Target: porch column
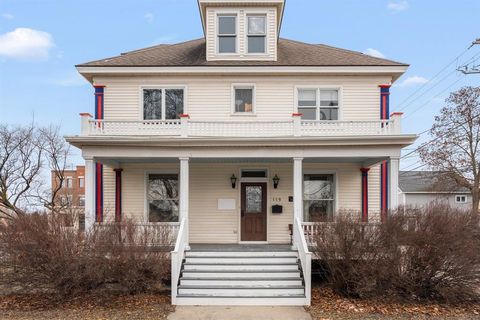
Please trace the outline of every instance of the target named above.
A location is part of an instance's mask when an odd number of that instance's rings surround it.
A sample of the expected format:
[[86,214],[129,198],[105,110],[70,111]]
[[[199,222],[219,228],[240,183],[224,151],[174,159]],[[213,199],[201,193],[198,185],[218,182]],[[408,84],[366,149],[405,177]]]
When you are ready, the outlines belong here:
[[398,205],[398,197],[399,175],[399,158],[391,158],[389,162],[389,192],[390,204],[389,209],[393,210],[397,209]]
[[179,191],[179,200],[180,204],[179,205],[180,209],[179,213],[179,217],[180,223],[185,217],[185,231],[187,234],[186,239],[187,237],[187,243],[186,245],[188,249],[189,243],[189,217],[188,213],[189,209],[189,157],[183,157],[179,158],[180,162],[180,168]]
[[361,187],[361,192],[362,202],[361,200],[362,206],[362,222],[368,222],[368,205],[369,207],[368,200],[368,172],[371,168],[360,168],[362,180],[361,181],[362,186]]
[[294,162],[293,175],[293,191],[294,219],[299,218],[302,222],[304,220],[303,217],[303,170],[302,166],[303,158],[299,157],[293,158]]
[[88,232],[92,231],[95,220],[95,163],[92,158],[85,158],[85,219],[85,232]]
[[115,175],[115,222],[121,222],[122,220],[122,173],[123,169],[119,168],[115,168],[117,169],[114,169]]

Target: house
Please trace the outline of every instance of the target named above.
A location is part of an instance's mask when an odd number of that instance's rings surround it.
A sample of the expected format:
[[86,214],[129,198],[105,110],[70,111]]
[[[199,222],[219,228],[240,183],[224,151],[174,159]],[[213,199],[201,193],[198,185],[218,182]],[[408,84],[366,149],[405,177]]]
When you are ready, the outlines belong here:
[[85,216],[84,212],[85,206],[85,166],[81,165],[77,165],[75,169],[66,169],[62,171],[63,177],[63,181],[60,186],[59,171],[51,170],[51,187],[52,193],[56,193],[56,204],[65,215],[67,224],[74,226],[80,230],[85,230]]
[[410,207],[420,207],[428,205],[432,203],[441,203],[446,204],[453,208],[464,209],[466,210],[471,209],[472,201],[471,192],[466,188],[460,186],[447,178],[444,172],[432,171],[400,171],[399,176],[399,205]]
[[94,115],[82,113],[80,135],[66,137],[67,141],[81,149],[86,165],[86,229],[90,230],[97,225],[131,219],[140,224],[171,230],[177,238],[172,255],[172,304],[310,305],[310,253],[305,235],[317,222],[330,220],[342,209],[357,211],[363,221],[380,221],[389,208],[398,206],[398,174],[401,149],[413,143],[417,136],[401,133],[401,113],[389,113],[389,88],[406,70],[409,65],[329,46],[284,39],[279,37],[284,11],[284,0],[199,0],[198,4],[204,34],[203,38],[176,44],[164,44],[124,53],[118,56],[77,65],[78,71],[93,85],[95,93]]

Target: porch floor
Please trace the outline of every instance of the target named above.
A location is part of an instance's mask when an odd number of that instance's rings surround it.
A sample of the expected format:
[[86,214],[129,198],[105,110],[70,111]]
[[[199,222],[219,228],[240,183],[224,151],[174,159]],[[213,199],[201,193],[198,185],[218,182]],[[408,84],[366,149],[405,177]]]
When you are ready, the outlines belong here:
[[218,252],[273,252],[291,251],[291,245],[285,244],[191,244],[190,246],[191,250],[189,251],[203,252],[201,251]]

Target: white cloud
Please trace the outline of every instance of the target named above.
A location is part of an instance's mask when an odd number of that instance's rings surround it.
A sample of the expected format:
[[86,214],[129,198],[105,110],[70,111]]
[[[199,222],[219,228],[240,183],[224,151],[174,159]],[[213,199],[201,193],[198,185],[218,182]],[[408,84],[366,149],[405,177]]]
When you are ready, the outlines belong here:
[[164,35],[166,36],[161,36],[155,39],[154,40],[151,44],[152,45],[165,44],[169,44],[173,43],[176,39],[176,36],[174,35]]
[[14,15],[10,13],[3,13],[2,15],[2,19],[3,18],[7,20],[11,20],[14,19]]
[[397,85],[395,86],[402,87],[407,87],[424,84],[428,82],[428,79],[425,78],[420,76],[415,75],[407,78]]
[[18,28],[13,31],[2,34],[0,34],[0,56],[4,56],[12,58],[23,59],[46,59],[49,55],[49,51],[54,45],[53,38],[49,33],[28,28]]
[[395,12],[399,12],[407,10],[409,7],[409,3],[405,0],[399,0],[395,1],[391,1],[387,4],[387,8]]
[[69,74],[63,78],[56,80],[53,81],[54,84],[64,87],[69,87],[82,86],[88,84],[87,80],[80,75],[76,72]]
[[369,48],[363,51],[364,54],[379,58],[385,58],[385,55],[379,51],[375,49],[371,48]]
[[144,17],[148,23],[153,23],[154,19],[155,18],[153,13],[146,13],[144,16]]

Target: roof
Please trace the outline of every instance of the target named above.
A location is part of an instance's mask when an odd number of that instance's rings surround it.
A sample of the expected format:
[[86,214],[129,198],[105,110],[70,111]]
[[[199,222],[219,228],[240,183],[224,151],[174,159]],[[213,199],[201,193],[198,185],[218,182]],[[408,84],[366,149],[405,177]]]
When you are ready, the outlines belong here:
[[151,47],[124,53],[118,56],[85,63],[76,66],[79,67],[166,67],[170,66],[174,67],[185,66],[408,66],[408,65],[390,60],[374,57],[358,52],[337,48],[322,44],[310,44],[281,38],[278,42],[277,61],[241,61],[237,60],[219,61],[206,61],[206,43],[204,38],[203,38],[175,44],[162,44]]
[[417,193],[428,192],[457,192],[468,193],[469,191],[467,188],[459,186],[451,179],[450,180],[445,172],[435,171],[399,171],[399,187],[402,192],[407,193],[413,192]]

